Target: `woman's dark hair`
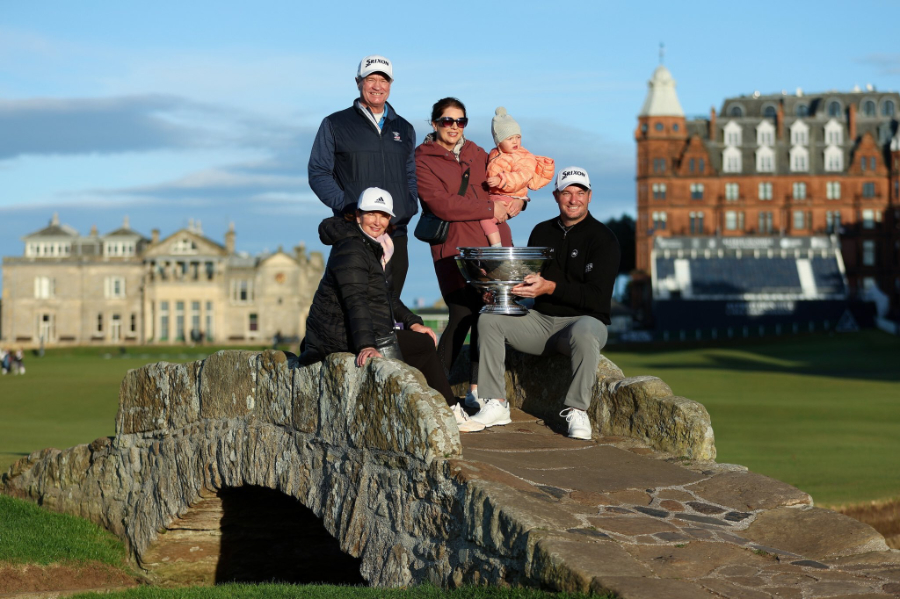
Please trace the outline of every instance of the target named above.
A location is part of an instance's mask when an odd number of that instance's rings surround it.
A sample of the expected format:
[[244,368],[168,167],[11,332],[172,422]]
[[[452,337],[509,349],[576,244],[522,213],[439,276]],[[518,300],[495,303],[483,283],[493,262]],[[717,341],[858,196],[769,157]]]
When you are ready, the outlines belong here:
[[[344,220],[351,223],[357,223],[357,214],[358,210],[351,209],[344,212],[343,215]],[[395,229],[394,223],[389,223],[385,230],[388,235],[392,235]]]
[[433,106],[430,123],[439,119],[447,108],[452,107],[461,109],[466,117],[466,109],[463,103],[459,100],[453,97],[447,97],[437,101]]

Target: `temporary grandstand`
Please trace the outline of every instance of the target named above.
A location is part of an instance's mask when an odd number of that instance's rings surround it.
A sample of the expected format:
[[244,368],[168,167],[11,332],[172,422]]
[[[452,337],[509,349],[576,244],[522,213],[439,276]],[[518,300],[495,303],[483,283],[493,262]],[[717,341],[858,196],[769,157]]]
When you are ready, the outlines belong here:
[[659,237],[655,239],[651,258],[654,317],[657,329],[667,337],[675,334],[681,337],[698,338],[725,336],[741,336],[828,329],[834,328],[846,311],[848,303],[848,288],[838,237],[784,237]]

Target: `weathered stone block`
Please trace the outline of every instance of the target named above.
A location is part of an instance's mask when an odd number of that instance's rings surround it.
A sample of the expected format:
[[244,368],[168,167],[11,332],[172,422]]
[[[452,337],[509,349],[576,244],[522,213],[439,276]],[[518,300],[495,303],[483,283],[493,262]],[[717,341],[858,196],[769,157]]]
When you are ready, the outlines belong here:
[[254,414],[257,399],[256,394],[256,372],[254,366],[259,352],[243,351],[226,351],[222,350],[205,359],[202,363],[199,374],[200,381],[200,417],[206,419],[246,418]]
[[116,421],[116,435],[158,431],[163,434],[183,427],[196,420],[200,411],[198,389],[198,373],[201,363],[175,364],[160,362],[129,371],[120,386],[120,403]]

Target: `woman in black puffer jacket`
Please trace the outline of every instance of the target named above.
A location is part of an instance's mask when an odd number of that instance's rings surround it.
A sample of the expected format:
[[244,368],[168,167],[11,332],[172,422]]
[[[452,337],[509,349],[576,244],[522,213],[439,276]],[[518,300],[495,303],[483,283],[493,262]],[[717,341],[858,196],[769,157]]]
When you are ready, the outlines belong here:
[[[395,333],[404,362],[420,370],[430,386],[442,394],[453,410],[461,430],[480,430],[483,426],[470,422],[453,394],[435,350],[437,338],[434,332],[429,328],[397,298],[392,299],[391,272],[390,260],[393,248],[390,237],[390,221],[393,205],[390,193],[377,188],[369,188],[361,194],[355,214],[328,218],[319,225],[321,242],[332,247],[323,277],[314,297],[308,318],[301,363],[309,364],[336,352],[349,352],[357,355],[356,364],[361,367],[372,357],[383,357],[377,348],[377,340]],[[403,329],[394,330],[395,323],[402,324]]]

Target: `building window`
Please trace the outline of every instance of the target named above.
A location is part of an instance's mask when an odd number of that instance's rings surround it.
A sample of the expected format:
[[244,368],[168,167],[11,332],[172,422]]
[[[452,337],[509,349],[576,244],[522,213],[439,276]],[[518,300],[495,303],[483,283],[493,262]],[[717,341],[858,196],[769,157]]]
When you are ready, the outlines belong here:
[[795,109],[796,116],[800,117],[804,117],[808,116],[808,106],[804,104],[798,104]]
[[700,158],[698,162],[699,166],[698,167],[699,173],[704,173],[705,171],[705,162],[704,158]]
[[875,218],[875,214],[874,210],[867,209],[862,211],[862,223],[864,229],[874,229]]
[[770,146],[774,145],[774,137],[775,131],[774,127],[770,121],[764,120],[757,127],[757,146]]
[[759,225],[759,233],[771,233],[773,229],[773,212],[760,212],[758,217]]
[[666,168],[666,159],[662,158],[653,158],[653,173],[664,173]]
[[103,313],[97,314],[95,331],[98,335],[103,333],[104,322],[103,321]]
[[738,118],[743,117],[743,111],[742,107],[738,106],[735,105],[730,108],[730,116]]
[[666,212],[652,212],[653,228],[655,230],[666,230],[667,218]]
[[161,301],[159,313],[160,317],[159,336],[159,341],[167,341],[169,338],[169,301]]
[[214,337],[214,321],[213,302],[207,300],[206,305],[206,328],[205,333],[207,341],[213,341]]
[[666,184],[652,184],[653,198],[656,199],[662,199],[662,200],[666,199]]
[[725,216],[725,229],[731,231],[744,229],[744,213],[735,211],[726,211]]
[[839,200],[841,197],[841,183],[836,181],[826,182],[826,198],[830,200]]
[[137,316],[134,312],[130,316],[130,333],[135,334],[136,334],[137,330]]
[[56,293],[55,286],[55,279],[50,277],[35,277],[34,284],[34,297],[37,299],[47,299],[55,297]]
[[876,116],[876,107],[875,102],[871,100],[868,100],[863,103],[862,110],[863,115],[868,117],[872,117]]
[[731,201],[735,201],[739,199],[739,185],[736,183],[725,183],[725,196],[726,200]]
[[875,266],[876,259],[875,241],[871,240],[863,240],[862,264],[865,266]]
[[201,306],[201,302],[197,301],[191,301],[191,339],[201,340],[201,314],[200,310]]
[[738,146],[742,144],[742,130],[739,124],[732,121],[727,124],[724,128],[724,138],[726,146]]
[[793,185],[793,200],[801,200],[806,199],[806,182],[794,182]]
[[763,110],[763,117],[768,118],[772,118],[772,119],[776,118],[777,114],[777,109],[771,105],[767,105]]
[[875,182],[864,182],[863,185],[863,192],[862,194],[864,198],[871,198],[875,197]]
[[112,257],[130,257],[135,255],[135,242],[123,242],[119,241],[113,242],[108,241],[104,243],[104,255]]
[[756,155],[756,168],[758,172],[774,172],[774,152],[769,146],[763,146],[758,149]]
[[869,166],[870,170],[875,171],[876,169],[876,159],[874,156],[869,158]]
[[232,280],[232,301],[236,303],[251,303],[254,299],[253,281],[246,279]]
[[840,116],[842,111],[840,103],[837,101],[831,101],[828,106],[828,116],[832,117],[836,117]]
[[790,150],[791,167],[791,171],[796,172],[806,172],[808,169],[808,152],[806,148],[801,146],[795,146]]
[[655,123],[654,127],[657,131],[661,131],[664,129],[664,125],[660,122],[656,122],[658,123]]
[[689,169],[690,173],[694,173],[695,171],[695,159],[690,157],[689,162]]
[[695,183],[690,186],[691,195],[691,199],[703,199],[704,189],[704,185],[699,183]]
[[843,170],[843,152],[835,146],[831,146],[825,149],[824,156],[825,170],[829,172],[839,172]]
[[689,212],[690,224],[690,233],[693,235],[702,235],[704,231],[703,220],[704,220],[704,216],[703,212]]
[[894,116],[895,110],[895,106],[893,100],[885,100],[882,105],[882,115],[888,117]]
[[126,297],[125,286],[125,281],[124,277],[112,276],[105,277],[104,285],[105,297],[108,299],[121,299]]
[[741,152],[735,147],[727,147],[723,153],[723,172],[738,173],[742,171],[741,156]]
[[791,144],[795,146],[799,145],[804,146],[808,145],[809,128],[803,121],[796,121],[791,127]]
[[800,210],[795,210],[793,213],[793,230],[804,230],[807,228],[808,220],[808,212]]
[[759,184],[758,191],[758,195],[760,200],[772,200],[772,182],[763,182]]
[[840,211],[826,211],[826,232],[830,234],[835,234],[840,232],[841,226],[841,215]]
[[248,330],[251,332],[257,332],[259,329],[258,314],[254,313],[249,314]]
[[175,305],[176,328],[175,333],[175,337],[176,341],[185,341],[185,316],[184,312],[185,304],[183,301],[177,301]]

